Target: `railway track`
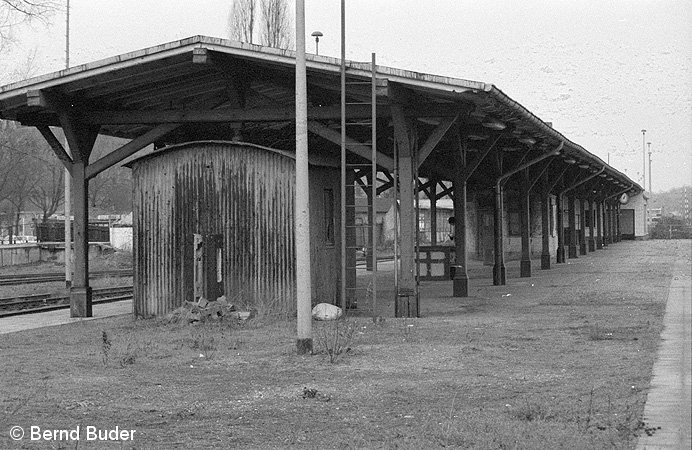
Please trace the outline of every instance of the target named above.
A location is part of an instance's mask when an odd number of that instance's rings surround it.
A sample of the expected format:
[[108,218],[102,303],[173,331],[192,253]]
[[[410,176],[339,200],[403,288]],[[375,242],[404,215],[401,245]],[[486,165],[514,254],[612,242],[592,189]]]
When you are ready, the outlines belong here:
[[[53,296],[50,294],[32,294],[28,295],[22,295],[9,298],[0,298],[0,318],[4,317],[63,309],[68,309],[70,300],[69,296]],[[133,285],[94,289],[92,290],[93,300],[93,304],[106,303],[131,299],[133,298]]]
[[[65,281],[65,274],[63,273],[22,274],[16,275],[0,275],[0,286],[16,285],[60,281]],[[90,279],[109,277],[127,277],[132,276],[132,269],[122,269],[120,270],[98,271],[90,272]]]

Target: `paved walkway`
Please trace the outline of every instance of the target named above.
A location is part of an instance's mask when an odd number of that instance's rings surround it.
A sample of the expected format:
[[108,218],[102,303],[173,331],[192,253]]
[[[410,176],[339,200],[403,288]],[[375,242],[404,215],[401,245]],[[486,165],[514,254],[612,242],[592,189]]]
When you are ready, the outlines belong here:
[[0,334],[4,334],[14,332],[36,328],[61,325],[86,320],[94,320],[117,315],[132,314],[132,300],[126,300],[124,301],[101,304],[97,304],[93,306],[93,317],[89,318],[69,318],[70,310],[66,309],[33,314],[29,314],[17,316],[13,316],[0,319]]
[[691,389],[692,373],[691,361],[692,355],[692,279],[689,272],[689,266],[683,261],[677,261],[675,269],[675,274],[671,282],[664,320],[664,329],[661,336],[662,340],[654,366],[651,386],[644,412],[643,420],[648,428],[659,428],[651,436],[645,435],[639,438],[637,449],[692,449],[692,393]]

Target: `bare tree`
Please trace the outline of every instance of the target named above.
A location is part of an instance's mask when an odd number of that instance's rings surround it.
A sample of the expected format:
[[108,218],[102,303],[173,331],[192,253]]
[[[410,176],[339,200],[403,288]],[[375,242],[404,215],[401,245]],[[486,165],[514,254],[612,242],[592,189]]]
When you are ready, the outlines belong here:
[[293,29],[290,11],[287,0],[234,0],[232,4],[228,22],[229,38],[250,43],[257,43],[257,37],[261,45],[286,49],[293,47]]
[[38,207],[41,211],[43,223],[47,222],[48,218],[54,214],[63,203],[64,199],[64,171],[60,163],[55,161],[42,166],[38,165],[37,172],[39,175],[36,179],[34,185],[29,192],[29,202]]
[[288,49],[293,47],[293,28],[287,1],[285,0],[261,0],[260,8],[261,24],[261,30],[260,34],[261,44],[267,46],[277,48]]
[[17,126],[16,122],[0,121],[0,208],[4,213],[4,225],[11,225],[18,230],[20,213],[25,210],[29,204],[33,204],[41,210],[44,221],[57,211],[63,200],[63,174],[62,165],[40,135],[35,129]]
[[46,23],[49,18],[58,8],[60,3],[54,0],[0,0],[0,51],[7,47],[13,40],[13,28],[21,24],[27,23],[37,20]]
[[[112,211],[123,212],[131,211],[132,207],[132,181],[131,170],[127,168],[116,166],[108,169],[90,180],[89,195],[89,206],[95,208]],[[92,155],[92,158],[97,159],[113,151],[128,142],[122,139],[106,136],[99,136],[96,141]]]
[[231,11],[229,15],[228,24],[229,37],[234,40],[250,43],[254,42],[255,22],[257,0],[234,0],[231,7]]

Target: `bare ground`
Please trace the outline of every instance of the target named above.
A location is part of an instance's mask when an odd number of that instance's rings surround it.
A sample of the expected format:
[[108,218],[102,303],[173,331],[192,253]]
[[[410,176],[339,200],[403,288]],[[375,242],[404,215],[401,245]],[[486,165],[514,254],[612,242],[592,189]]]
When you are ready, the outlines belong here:
[[[424,283],[420,319],[389,319],[376,324],[366,318],[352,318],[338,323],[341,331],[350,323],[355,333],[336,362],[331,364],[323,343],[335,330],[335,323],[314,323],[316,356],[295,355],[295,320],[258,317],[240,325],[231,321],[198,325],[167,324],[162,321],[135,321],[125,316],[0,336],[0,448],[280,448],[298,445],[308,448],[632,448],[647,425],[640,422],[656,351],[674,260],[691,259],[690,241],[623,242],[544,272],[534,267],[534,278],[518,279],[514,262],[508,266],[508,285],[495,287],[487,277],[491,268],[477,269],[485,278],[472,278],[472,298],[451,299],[449,283]],[[134,440],[110,443],[79,441],[11,441],[8,432],[13,425],[46,429],[73,429],[78,425],[137,430]]]

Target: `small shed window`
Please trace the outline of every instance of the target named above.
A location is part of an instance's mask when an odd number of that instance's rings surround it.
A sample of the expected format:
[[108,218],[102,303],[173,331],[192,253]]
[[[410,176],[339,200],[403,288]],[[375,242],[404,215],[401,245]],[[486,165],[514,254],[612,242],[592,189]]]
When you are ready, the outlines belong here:
[[335,245],[335,229],[334,206],[334,195],[332,189],[324,189],[324,221],[325,237],[325,241],[327,245],[331,246]]

